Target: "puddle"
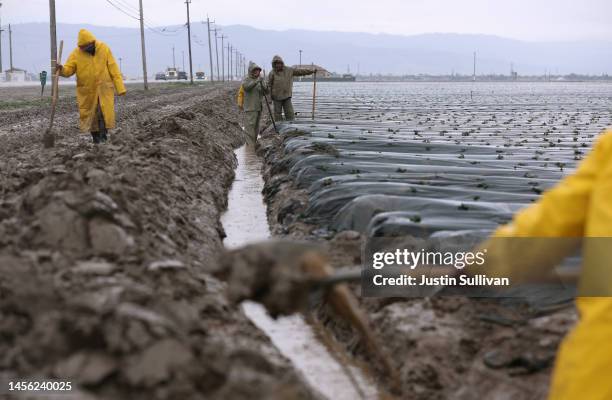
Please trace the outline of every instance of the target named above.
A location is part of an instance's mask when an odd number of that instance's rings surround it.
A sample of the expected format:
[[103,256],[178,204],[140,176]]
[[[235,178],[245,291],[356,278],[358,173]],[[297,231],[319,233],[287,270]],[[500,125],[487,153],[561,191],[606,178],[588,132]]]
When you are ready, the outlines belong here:
[[[319,339],[318,332],[300,315],[272,319],[261,305],[251,302],[244,302],[243,310],[256,326],[268,335],[274,344],[284,356],[288,358],[309,384],[327,398],[336,400],[361,399],[378,399],[379,395],[374,383],[359,367],[338,362],[338,352],[331,350],[337,357],[333,356],[329,349]],[[228,209],[221,219],[227,236],[223,242],[228,249],[267,239],[270,235],[266,214],[266,208],[261,193],[263,182],[261,175],[261,162],[251,147],[243,146],[235,151],[238,161],[238,166],[236,170],[236,176],[228,197]]]

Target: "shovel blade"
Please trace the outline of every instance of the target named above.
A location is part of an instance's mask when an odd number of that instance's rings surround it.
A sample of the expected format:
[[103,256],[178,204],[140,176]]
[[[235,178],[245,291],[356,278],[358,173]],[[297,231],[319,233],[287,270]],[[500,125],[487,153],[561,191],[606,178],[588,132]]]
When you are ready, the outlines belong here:
[[48,130],[44,132],[42,140],[44,148],[50,148],[54,147],[55,141],[55,136],[52,130]]

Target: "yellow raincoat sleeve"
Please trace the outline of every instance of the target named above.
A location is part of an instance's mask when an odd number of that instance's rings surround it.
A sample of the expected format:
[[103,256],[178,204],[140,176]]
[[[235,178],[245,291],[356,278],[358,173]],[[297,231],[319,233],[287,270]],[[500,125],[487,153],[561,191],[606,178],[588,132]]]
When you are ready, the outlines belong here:
[[237,99],[237,103],[240,108],[242,108],[244,103],[244,89],[243,85],[241,85],[238,92]]
[[77,58],[75,52],[80,50],[77,49],[72,52],[71,53],[66,61],[63,65],[63,67],[61,71],[60,72],[60,76],[65,77],[69,77],[76,73],[77,65]]
[[126,89],[123,80],[120,70],[113,55],[111,51],[107,46],[108,55],[107,62],[107,66],[116,91],[118,95],[123,95],[126,93]]

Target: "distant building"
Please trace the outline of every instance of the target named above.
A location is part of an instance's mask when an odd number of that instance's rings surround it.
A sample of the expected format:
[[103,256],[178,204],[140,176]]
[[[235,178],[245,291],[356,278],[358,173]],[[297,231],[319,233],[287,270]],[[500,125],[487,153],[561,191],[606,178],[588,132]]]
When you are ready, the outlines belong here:
[[5,81],[8,82],[25,82],[27,79],[27,75],[26,71],[18,68],[11,68],[13,69],[6,70],[5,73]]

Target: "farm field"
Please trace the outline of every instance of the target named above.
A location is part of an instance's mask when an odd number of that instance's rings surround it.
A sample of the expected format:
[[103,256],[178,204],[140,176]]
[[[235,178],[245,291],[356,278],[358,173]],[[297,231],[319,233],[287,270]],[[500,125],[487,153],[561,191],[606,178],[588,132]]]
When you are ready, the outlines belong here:
[[606,339],[612,336],[612,195],[612,47],[612,0],[485,2],[478,0],[452,1],[314,2],[300,7],[187,0],[169,4],[151,0],[92,0],[77,8],[69,1],[0,2],[0,399],[153,400],[612,400],[612,384],[605,371],[612,369],[612,354]]
[[[316,118],[312,121],[312,84],[297,84],[294,101],[299,117],[295,122],[280,124],[281,135],[266,132],[259,151],[264,158],[264,195],[267,202],[271,229],[275,234],[325,243],[335,268],[364,263],[364,246],[376,239],[389,237],[415,246],[446,241],[468,247],[486,238],[496,227],[511,220],[513,213],[537,200],[541,194],[571,172],[591,148],[598,135],[611,123],[612,85],[583,83],[477,83],[473,84],[401,83],[318,84]],[[485,398],[544,399],[558,344],[576,320],[572,288],[521,292],[513,302],[442,295],[429,298],[362,298],[358,299],[399,372],[402,399],[460,399]],[[355,357],[377,365],[358,341],[356,334],[326,306],[319,307],[318,316]],[[353,293],[359,297],[363,290],[353,285]],[[385,370],[376,370],[384,381]]]
[[318,93],[316,121],[309,121],[309,86],[301,84],[295,106],[304,118],[283,127],[284,132],[298,130],[306,134],[287,138],[283,145],[289,173],[297,187],[308,191],[309,201],[304,217],[308,220],[332,231],[355,230],[372,235],[388,233],[424,236],[440,230],[492,229],[509,219],[513,212],[536,199],[545,190],[572,171],[589,149],[596,138],[612,121],[612,85],[569,83],[491,83],[459,84],[414,83],[381,84],[363,83],[351,86],[346,84],[322,84]]
[[[250,398],[322,398],[334,391],[362,393],[362,398],[456,399],[487,398],[539,399],[545,395],[558,344],[576,320],[572,291],[546,291],[506,301],[452,296],[364,298],[357,284],[349,287],[391,363],[383,367],[350,324],[325,303],[312,302],[307,318],[275,323],[262,309],[235,305],[226,294],[227,249],[265,239],[299,239],[326,249],[333,269],[362,264],[363,246],[373,239],[392,237],[415,245],[448,239],[465,246],[478,242],[574,169],[611,119],[612,85],[567,83],[535,84],[319,84],[316,118],[311,120],[311,85],[297,83],[295,98],[298,120],[279,124],[280,134],[267,127],[253,152],[244,147],[243,119],[234,103],[237,84],[156,85],[147,93],[131,85],[127,97],[117,100],[118,126],[107,145],[93,146],[88,135],[79,134],[73,87],[63,86],[58,107],[56,148],[43,151],[40,139],[48,121],[49,99],[39,99],[37,87],[0,89],[0,271],[0,309],[6,340],[1,342],[0,375],[9,377],[37,375],[74,379],[83,398]],[[324,331],[339,348],[333,351],[314,333]],[[321,394],[316,385],[324,376],[329,385]],[[389,365],[396,374],[397,382],[390,381]],[[313,369],[311,362],[326,364]]]

